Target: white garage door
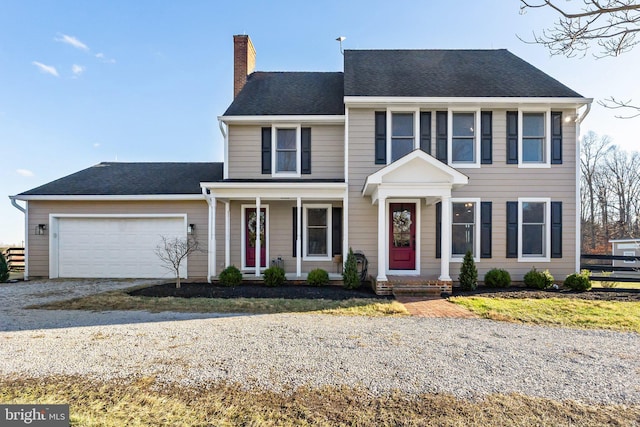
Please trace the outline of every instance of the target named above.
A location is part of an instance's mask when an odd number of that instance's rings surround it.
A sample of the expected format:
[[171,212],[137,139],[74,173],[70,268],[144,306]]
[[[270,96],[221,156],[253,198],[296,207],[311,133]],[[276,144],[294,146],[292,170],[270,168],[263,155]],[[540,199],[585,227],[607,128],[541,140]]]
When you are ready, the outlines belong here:
[[[160,261],[155,250],[161,240],[160,236],[186,238],[186,231],[183,217],[123,218],[63,218],[58,218],[58,277],[77,278],[150,278],[173,277]],[[183,262],[181,276],[186,277],[186,262]]]

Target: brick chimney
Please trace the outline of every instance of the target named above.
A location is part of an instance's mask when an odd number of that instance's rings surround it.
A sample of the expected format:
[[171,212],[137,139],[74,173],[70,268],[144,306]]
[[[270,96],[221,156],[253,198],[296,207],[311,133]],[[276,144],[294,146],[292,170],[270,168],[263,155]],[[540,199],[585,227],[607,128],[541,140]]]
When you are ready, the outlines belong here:
[[256,51],[248,35],[234,35],[234,99],[244,86],[247,80],[247,76],[254,71],[255,65]]

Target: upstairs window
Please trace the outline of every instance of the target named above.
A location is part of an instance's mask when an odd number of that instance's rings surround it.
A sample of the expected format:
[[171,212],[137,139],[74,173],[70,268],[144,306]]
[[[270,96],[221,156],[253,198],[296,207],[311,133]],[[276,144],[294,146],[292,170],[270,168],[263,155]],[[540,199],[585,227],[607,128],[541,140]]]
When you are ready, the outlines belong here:
[[476,159],[475,146],[476,133],[475,118],[475,113],[452,113],[452,137],[451,160],[454,163],[475,163]]
[[522,113],[522,163],[546,163],[545,154],[546,151],[545,146],[546,136],[545,127],[545,113]]
[[414,113],[392,113],[391,156],[392,162],[411,152],[414,148]]
[[298,173],[298,146],[297,129],[281,128],[277,128],[276,131],[275,169],[275,173]]

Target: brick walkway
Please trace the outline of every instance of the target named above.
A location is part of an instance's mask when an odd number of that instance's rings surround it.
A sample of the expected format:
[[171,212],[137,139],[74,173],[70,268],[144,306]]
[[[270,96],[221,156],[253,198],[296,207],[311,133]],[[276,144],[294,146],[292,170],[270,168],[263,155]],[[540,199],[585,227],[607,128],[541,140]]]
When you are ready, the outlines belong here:
[[452,303],[443,298],[403,296],[397,296],[396,299],[403,304],[412,316],[420,317],[439,318],[476,318],[479,317],[467,309],[461,306]]

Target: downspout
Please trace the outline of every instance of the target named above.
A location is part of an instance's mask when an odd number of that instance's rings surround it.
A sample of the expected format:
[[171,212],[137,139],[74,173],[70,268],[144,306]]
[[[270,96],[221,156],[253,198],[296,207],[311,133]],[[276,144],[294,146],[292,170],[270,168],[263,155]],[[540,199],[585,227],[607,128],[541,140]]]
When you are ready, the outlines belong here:
[[17,209],[22,212],[25,216],[24,242],[24,247],[25,245],[24,251],[25,255],[24,264],[24,269],[23,280],[28,281],[28,272],[29,264],[28,259],[29,255],[28,248],[28,237],[29,239],[28,230],[29,227],[28,222],[28,213],[26,207],[23,207],[18,204],[14,196],[9,196],[12,205]]
[[583,114],[576,118],[576,120],[575,120],[578,125],[581,124],[584,119],[589,113],[591,109],[591,103],[587,103],[589,104],[586,104],[586,109]]
[[228,155],[229,151],[228,146],[228,133],[225,128],[223,120],[219,116],[218,121],[220,131],[224,139],[224,146],[223,169],[223,179],[229,179],[228,172],[228,166],[229,162]]
[[581,265],[581,247],[582,243],[581,216],[581,180],[580,159],[581,155],[580,144],[580,125],[589,113],[591,109],[591,103],[588,103],[584,112],[575,119],[576,127],[576,154],[575,158],[576,166],[576,190],[575,194],[576,206],[576,214],[575,225],[576,229],[575,246],[576,257],[575,264],[575,272],[579,272]]

